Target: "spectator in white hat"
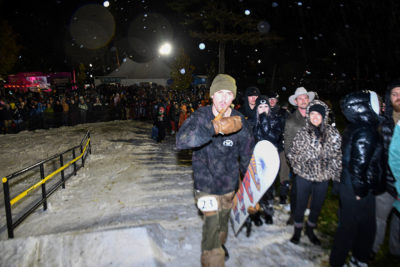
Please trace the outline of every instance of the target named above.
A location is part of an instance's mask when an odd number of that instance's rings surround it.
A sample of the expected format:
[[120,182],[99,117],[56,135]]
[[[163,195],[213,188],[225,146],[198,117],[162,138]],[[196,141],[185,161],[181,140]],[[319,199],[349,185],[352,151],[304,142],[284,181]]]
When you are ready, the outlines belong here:
[[[306,125],[306,111],[307,107],[311,101],[315,98],[315,92],[308,92],[304,87],[300,87],[296,89],[294,94],[289,97],[289,103],[297,108],[293,113],[289,115],[285,123],[284,134],[284,148],[286,156],[289,153],[290,147],[296,134],[300,129]],[[293,212],[295,209],[295,198],[294,194],[295,190],[292,188],[291,190],[290,205],[291,214],[287,224],[293,224]]]

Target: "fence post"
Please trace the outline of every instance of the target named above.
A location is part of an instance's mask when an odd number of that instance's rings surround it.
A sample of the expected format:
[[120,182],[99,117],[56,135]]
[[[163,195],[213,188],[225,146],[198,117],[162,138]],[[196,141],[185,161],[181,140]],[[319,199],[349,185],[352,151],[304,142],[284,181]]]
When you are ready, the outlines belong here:
[[89,146],[89,152],[91,155],[91,145],[90,136],[90,132],[88,132]]
[[[74,167],[74,176],[76,176],[77,170],[76,161],[73,163]],[[75,153],[75,149],[74,147],[72,151],[73,157],[74,160],[76,157]]]
[[[80,149],[81,155],[83,153],[83,149],[82,144],[80,145]],[[83,154],[81,160],[82,158],[82,167],[84,167],[84,156]]]
[[[44,182],[42,185],[42,199],[44,199],[43,205],[43,209],[46,210],[47,210],[47,204],[46,187]],[[44,168],[43,164],[44,163],[40,164],[40,171],[41,179],[43,180],[45,178],[44,173]]]
[[3,184],[4,195],[5,205],[6,217],[7,223],[8,237],[10,238],[14,238],[13,229],[12,217],[10,200],[9,187],[8,180],[5,176],[2,180]]
[[[65,183],[64,170],[62,170],[61,173],[62,184],[62,188],[65,189]],[[63,154],[60,154],[60,167],[63,167],[64,166],[63,161]]]

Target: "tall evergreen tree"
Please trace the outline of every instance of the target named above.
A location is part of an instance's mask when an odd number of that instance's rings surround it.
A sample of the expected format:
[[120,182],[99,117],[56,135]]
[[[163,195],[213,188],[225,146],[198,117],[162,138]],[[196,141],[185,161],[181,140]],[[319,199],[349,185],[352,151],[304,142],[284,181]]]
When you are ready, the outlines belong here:
[[77,83],[79,87],[83,88],[85,84],[87,78],[85,65],[82,63],[80,63],[79,66],[79,70],[77,74]]
[[17,35],[6,21],[2,20],[0,23],[0,30],[1,28],[0,35],[0,75],[7,75],[11,71],[15,64],[18,58],[18,54],[22,47],[17,44]]
[[171,72],[171,78],[173,79],[173,83],[171,87],[174,89],[183,90],[189,88],[190,85],[192,81],[192,75],[195,68],[194,66],[190,64],[190,58],[189,56],[185,54],[184,49],[180,49],[180,51],[178,55],[172,65]]
[[225,73],[225,47],[227,42],[240,42],[244,44],[254,44],[282,40],[276,35],[260,28],[260,20],[245,15],[243,3],[236,1],[210,0],[195,0],[191,1],[183,0],[173,0],[168,4],[171,8],[181,14],[185,14],[183,24],[190,28],[190,35],[201,40],[214,41],[218,43],[219,49],[218,53],[219,57],[219,73]]

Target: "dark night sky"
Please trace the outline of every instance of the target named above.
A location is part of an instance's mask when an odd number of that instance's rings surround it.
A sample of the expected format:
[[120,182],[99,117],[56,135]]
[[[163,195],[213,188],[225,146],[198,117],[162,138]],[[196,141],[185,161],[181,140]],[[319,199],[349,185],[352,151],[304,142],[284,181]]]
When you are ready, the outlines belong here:
[[[113,51],[112,47],[119,46],[120,41],[127,38],[128,32],[128,26],[134,19],[138,20],[139,15],[158,13],[166,10],[166,6],[155,1],[148,4],[147,1],[120,1],[115,2],[111,0],[111,4],[109,8],[111,17],[104,21],[102,26],[115,23],[115,31],[111,38],[107,39],[109,42],[100,43],[90,49],[78,45],[73,48],[73,43],[77,44],[79,40],[74,42],[71,37],[70,26],[74,16],[82,8],[91,4],[102,4],[102,1],[55,0],[37,1],[4,1],[1,9],[4,17],[12,26],[15,32],[19,34],[19,41],[24,47],[21,54],[26,65],[38,68],[52,68],[58,72],[74,63],[74,60],[80,61],[77,57],[84,55],[100,53],[109,53]],[[180,26],[175,21],[173,26]],[[86,57],[83,57],[83,62],[87,61]],[[138,58],[138,60],[146,60],[146,58]],[[80,15],[85,16],[84,12]],[[77,56],[71,56],[72,53]]]
[[[259,45],[251,46],[234,43],[227,44],[226,59],[226,72],[242,78],[254,81],[259,78],[270,79],[274,69],[280,79],[293,80],[297,83],[302,79],[349,79],[376,80],[382,83],[399,75],[400,63],[400,24],[398,16],[400,10],[398,1],[361,0],[347,1],[331,0],[305,1],[269,0],[257,1],[235,0],[242,9],[249,8],[253,17],[262,21],[268,21],[271,26],[271,31],[283,37],[284,41],[274,46]],[[102,75],[111,71],[116,67],[116,51],[121,59],[128,56],[137,61],[146,61],[157,55],[156,46],[165,39],[169,39],[175,47],[183,47],[189,55],[197,73],[205,73],[205,65],[213,61],[218,65],[216,43],[206,42],[206,49],[201,51],[198,47],[200,41],[190,38],[187,30],[179,24],[183,16],[174,12],[162,1],[140,0],[121,1],[110,0],[109,14],[104,14],[101,24],[110,31],[115,22],[115,32],[95,35],[78,31],[84,28],[78,21],[82,22],[85,15],[81,8],[88,4],[102,4],[102,1],[53,0],[36,1],[0,1],[1,16],[9,22],[20,37],[19,41],[24,47],[15,71],[69,71],[80,62],[95,64],[96,75]],[[75,38],[71,38],[71,24],[75,27]],[[148,27],[144,30],[137,30],[141,27]],[[79,20],[72,19],[79,15]],[[228,2],[232,4],[234,0]]]

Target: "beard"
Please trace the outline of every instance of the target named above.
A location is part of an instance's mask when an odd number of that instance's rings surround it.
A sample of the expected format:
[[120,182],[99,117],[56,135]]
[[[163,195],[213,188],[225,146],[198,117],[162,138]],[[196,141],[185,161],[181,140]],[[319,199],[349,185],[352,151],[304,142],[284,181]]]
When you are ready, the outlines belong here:
[[393,110],[396,112],[400,112],[400,100],[396,101],[398,102],[392,103]]

